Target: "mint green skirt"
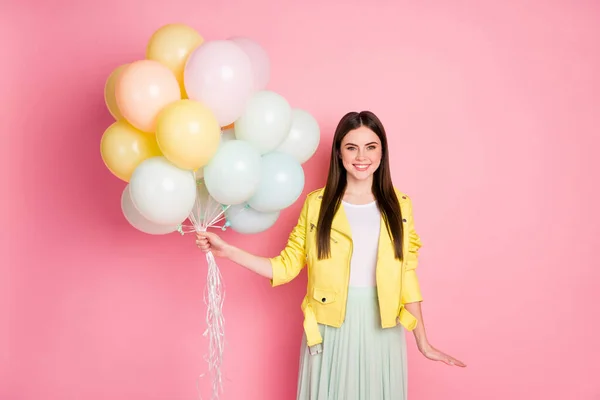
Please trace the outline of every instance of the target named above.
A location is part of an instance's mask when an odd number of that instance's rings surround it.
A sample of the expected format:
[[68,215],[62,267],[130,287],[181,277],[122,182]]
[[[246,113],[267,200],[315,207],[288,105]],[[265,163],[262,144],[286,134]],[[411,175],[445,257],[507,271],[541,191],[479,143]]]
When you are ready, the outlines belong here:
[[306,336],[302,339],[297,396],[297,400],[407,400],[407,369],[405,331],[401,325],[391,328],[381,329],[376,287],[350,287],[348,297],[345,321],[340,328],[318,325],[324,342],[322,353],[311,355],[306,344]]

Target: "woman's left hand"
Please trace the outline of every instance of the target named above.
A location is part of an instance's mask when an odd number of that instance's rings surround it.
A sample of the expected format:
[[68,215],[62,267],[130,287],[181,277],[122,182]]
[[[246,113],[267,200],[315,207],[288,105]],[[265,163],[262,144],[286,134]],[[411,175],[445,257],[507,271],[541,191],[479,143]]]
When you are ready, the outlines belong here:
[[419,349],[423,355],[427,358],[431,360],[444,362],[446,364],[452,366],[466,367],[466,364],[459,360],[447,354],[446,354],[430,345],[426,345],[424,346],[419,346]]

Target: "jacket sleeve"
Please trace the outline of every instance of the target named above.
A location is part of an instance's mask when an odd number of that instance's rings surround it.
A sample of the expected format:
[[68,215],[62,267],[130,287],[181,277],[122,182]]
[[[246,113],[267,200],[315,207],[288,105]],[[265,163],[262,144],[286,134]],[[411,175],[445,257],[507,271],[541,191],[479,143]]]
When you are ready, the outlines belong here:
[[308,208],[308,197],[305,201],[296,225],[293,229],[289,236],[286,246],[279,255],[270,259],[273,276],[271,283],[273,287],[290,282],[297,276],[306,264],[306,252],[305,248],[306,238],[306,231]]
[[420,238],[415,229],[413,215],[412,202],[409,198],[408,203],[408,212],[405,217],[407,221],[405,227],[408,233],[408,251],[405,255],[404,270],[404,275],[402,283],[402,291],[401,300],[402,304],[422,301],[423,300],[417,275],[416,270],[418,263],[419,250],[422,245]]

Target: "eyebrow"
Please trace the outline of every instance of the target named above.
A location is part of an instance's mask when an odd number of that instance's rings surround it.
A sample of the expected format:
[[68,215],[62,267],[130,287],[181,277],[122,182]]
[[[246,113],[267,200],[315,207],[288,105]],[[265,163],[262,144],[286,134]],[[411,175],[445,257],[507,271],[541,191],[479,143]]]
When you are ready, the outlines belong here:
[[[377,142],[372,142],[368,143],[364,146],[375,145],[373,144],[377,145],[379,143]],[[353,143],[346,143],[345,147],[350,145],[358,147],[359,146]]]

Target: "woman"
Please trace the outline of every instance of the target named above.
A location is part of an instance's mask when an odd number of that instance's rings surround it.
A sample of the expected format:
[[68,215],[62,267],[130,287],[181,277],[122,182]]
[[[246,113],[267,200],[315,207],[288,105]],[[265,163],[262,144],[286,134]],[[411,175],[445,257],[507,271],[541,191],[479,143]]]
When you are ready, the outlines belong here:
[[393,187],[389,166],[389,155],[385,131],[379,119],[372,112],[349,113],[341,119],[334,136],[326,188],[308,194],[297,224],[291,233],[287,245],[280,255],[270,259],[254,255],[228,244],[214,233],[198,233],[197,240],[198,248],[229,259],[271,280],[273,286],[289,282],[307,265],[308,279],[307,295],[302,303],[304,330],[297,398],[321,400],[384,399],[407,399],[405,329],[413,331],[420,351],[425,357],[451,365],[465,367],[462,362],[434,348],[427,340],[420,304],[422,299],[416,272],[420,240],[414,228],[411,200]]

